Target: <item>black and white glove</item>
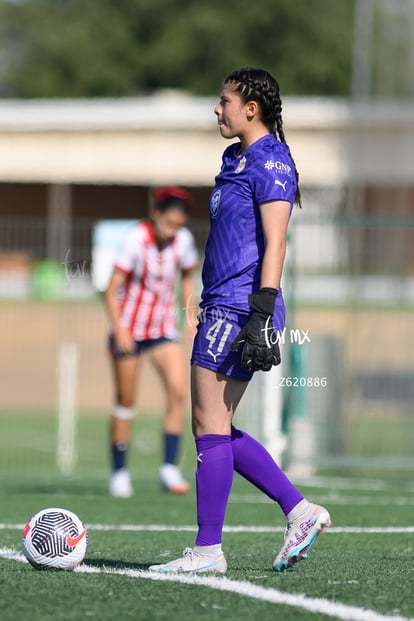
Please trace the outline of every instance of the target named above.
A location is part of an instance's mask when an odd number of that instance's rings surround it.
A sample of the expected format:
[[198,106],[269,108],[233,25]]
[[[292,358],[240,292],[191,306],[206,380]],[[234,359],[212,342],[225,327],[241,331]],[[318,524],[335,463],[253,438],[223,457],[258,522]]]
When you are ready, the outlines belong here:
[[249,304],[253,311],[249,320],[246,325],[242,328],[235,340],[230,345],[230,351],[238,351],[242,344],[241,366],[246,370],[251,371],[259,371],[257,370],[269,371],[273,365],[278,365],[281,361],[277,335],[274,329],[273,322],[273,313],[278,290],[271,288],[261,288],[258,293],[250,294],[248,298]]

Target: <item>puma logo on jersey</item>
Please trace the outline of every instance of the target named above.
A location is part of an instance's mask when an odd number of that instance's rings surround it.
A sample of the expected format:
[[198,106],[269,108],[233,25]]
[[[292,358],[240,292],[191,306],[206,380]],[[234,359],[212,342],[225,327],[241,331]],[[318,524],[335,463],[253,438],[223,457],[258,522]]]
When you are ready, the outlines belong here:
[[285,192],[286,192],[286,185],[287,181],[283,182],[279,181],[281,180],[275,179],[274,183],[282,187]]

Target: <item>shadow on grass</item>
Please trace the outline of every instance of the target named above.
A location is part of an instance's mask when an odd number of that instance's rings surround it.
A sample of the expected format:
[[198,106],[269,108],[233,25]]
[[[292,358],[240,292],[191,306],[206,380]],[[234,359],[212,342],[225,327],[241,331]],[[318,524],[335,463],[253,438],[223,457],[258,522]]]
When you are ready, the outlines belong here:
[[88,566],[103,569],[126,570],[137,570],[146,571],[150,567],[150,563],[134,563],[110,559],[97,558],[93,558],[87,557],[85,560],[85,565]]
[[103,497],[108,497],[108,491],[104,484],[96,484],[88,485],[80,481],[61,480],[57,481],[44,481],[38,482],[24,481],[18,482],[14,481],[13,485],[10,483],[4,482],[1,486],[4,490],[13,494],[24,494],[31,495],[35,494],[50,495],[84,496]]

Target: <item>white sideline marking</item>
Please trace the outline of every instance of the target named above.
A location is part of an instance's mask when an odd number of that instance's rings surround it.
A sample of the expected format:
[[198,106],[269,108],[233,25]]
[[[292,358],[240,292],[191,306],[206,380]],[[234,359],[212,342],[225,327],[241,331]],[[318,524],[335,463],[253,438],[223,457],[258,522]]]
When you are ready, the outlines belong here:
[[[222,591],[234,593],[247,597],[275,604],[285,605],[306,610],[312,613],[319,613],[347,621],[414,621],[413,619],[396,615],[383,615],[374,611],[343,604],[320,598],[311,598],[300,594],[282,592],[275,589],[255,585],[245,581],[237,581],[222,577],[194,575],[176,575],[160,574],[142,570],[101,568],[85,565],[76,568],[75,573],[88,573],[121,575],[133,578],[173,582],[184,584],[201,586]],[[28,563],[23,555],[10,548],[0,548],[0,557]]]
[[[136,532],[196,532],[197,527],[188,525],[178,526],[174,525],[152,524],[147,525],[143,524],[120,525],[90,524],[86,524],[89,531],[113,531]],[[409,534],[414,533],[414,526],[398,527],[391,526],[379,527],[334,527],[326,531],[327,534]],[[239,525],[237,526],[224,526],[223,531],[229,533],[280,533],[284,532],[285,528],[281,526],[257,526]],[[14,524],[0,523],[0,530],[23,530],[26,524]]]
[[371,491],[376,491],[385,490],[388,485],[386,481],[379,479],[365,479],[356,480],[343,477],[335,477],[311,475],[304,477],[295,477],[295,484],[305,485],[309,487],[323,487],[321,488],[331,487],[336,490],[339,489],[349,489]]

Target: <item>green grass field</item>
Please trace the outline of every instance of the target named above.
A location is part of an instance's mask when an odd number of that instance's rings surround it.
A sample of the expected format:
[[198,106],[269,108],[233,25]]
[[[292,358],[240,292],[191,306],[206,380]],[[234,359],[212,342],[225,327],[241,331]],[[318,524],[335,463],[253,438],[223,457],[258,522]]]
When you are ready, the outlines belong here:
[[[304,621],[328,618],[373,621],[414,618],[414,483],[411,472],[375,471],[317,477],[295,481],[309,499],[325,504],[330,510],[334,524],[332,531],[319,538],[308,560],[300,563],[294,571],[283,574],[272,573],[271,563],[282,541],[284,521],[281,511],[243,480],[235,478],[227,514],[223,545],[230,567],[225,577],[208,575],[163,578],[147,572],[148,565],[179,555],[184,547],[193,544],[195,533],[195,492],[183,497],[173,497],[159,491],[157,484],[158,446],[158,419],[136,418],[131,463],[136,493],[133,499],[113,499],[107,496],[106,420],[100,416],[81,417],[78,424],[77,465],[71,476],[61,474],[56,465],[56,426],[52,416],[3,414],[0,418],[0,621],[141,620],[193,620],[202,621],[251,619],[265,621],[279,619]],[[20,538],[23,525],[33,513],[51,506],[61,506],[76,512],[88,526],[89,546],[84,565],[76,572],[37,572],[22,559]],[[183,469],[192,481],[194,471],[192,441],[187,436],[183,458]]]

